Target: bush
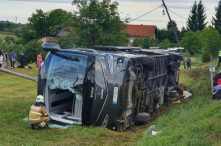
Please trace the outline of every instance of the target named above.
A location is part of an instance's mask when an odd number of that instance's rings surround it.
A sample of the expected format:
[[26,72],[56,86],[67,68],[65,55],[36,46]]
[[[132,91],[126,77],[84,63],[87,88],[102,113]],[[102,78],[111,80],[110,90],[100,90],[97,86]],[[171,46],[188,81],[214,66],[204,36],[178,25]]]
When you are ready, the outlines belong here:
[[[37,55],[41,52],[43,53],[41,45],[41,43],[37,41],[32,41],[28,43],[27,43],[25,47],[24,54],[25,52],[25,64],[33,63],[36,62]],[[43,54],[42,55],[43,57]]]
[[205,63],[210,61],[211,54],[208,52],[204,52],[202,56],[202,62]]

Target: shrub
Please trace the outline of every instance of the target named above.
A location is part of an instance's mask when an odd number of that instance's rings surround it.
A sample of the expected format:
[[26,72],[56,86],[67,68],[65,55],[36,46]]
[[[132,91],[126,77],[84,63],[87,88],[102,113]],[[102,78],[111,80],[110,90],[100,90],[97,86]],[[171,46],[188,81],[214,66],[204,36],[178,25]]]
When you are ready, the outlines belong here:
[[25,52],[25,64],[33,63],[36,62],[37,55],[41,52],[42,52],[41,45],[41,43],[36,41],[32,41],[28,43],[27,43],[25,47],[24,54]]
[[204,52],[202,56],[202,62],[205,63],[210,61],[211,54],[208,52]]

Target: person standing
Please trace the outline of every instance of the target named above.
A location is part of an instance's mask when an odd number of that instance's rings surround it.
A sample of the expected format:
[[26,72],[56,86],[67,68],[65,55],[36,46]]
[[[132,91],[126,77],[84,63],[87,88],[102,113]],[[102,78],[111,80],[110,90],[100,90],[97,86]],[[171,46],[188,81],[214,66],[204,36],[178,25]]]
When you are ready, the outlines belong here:
[[5,68],[5,63],[4,59],[5,61],[5,56],[4,55],[3,48],[1,51],[2,58],[3,56],[2,64],[2,68]]
[[4,55],[3,54],[4,58],[3,56],[4,60],[3,60],[5,63],[5,68],[8,68],[8,55],[6,51]]
[[0,50],[0,68],[2,68],[3,60],[2,50],[1,52]]
[[15,54],[13,50],[11,49],[9,54],[9,58],[11,63],[11,68],[14,68],[15,58]]
[[190,56],[189,56],[186,61],[187,63],[187,68],[191,68],[191,60]]
[[24,67],[25,56],[23,52],[22,51],[19,55],[20,60],[20,64],[21,68],[25,68]]
[[40,65],[42,61],[42,56],[40,52],[37,56],[37,60],[36,65],[38,69],[40,69]]
[[219,56],[218,67],[220,66],[221,60],[221,49],[219,52]]

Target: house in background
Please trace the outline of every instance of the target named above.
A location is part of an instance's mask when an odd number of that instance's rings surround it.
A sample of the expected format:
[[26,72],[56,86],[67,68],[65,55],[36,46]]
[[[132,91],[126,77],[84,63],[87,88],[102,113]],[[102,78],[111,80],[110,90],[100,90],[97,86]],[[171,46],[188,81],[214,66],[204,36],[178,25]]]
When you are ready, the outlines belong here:
[[43,44],[48,42],[52,42],[57,40],[57,38],[55,37],[44,37],[38,40],[38,41]]
[[126,28],[126,30],[129,36],[129,44],[133,44],[133,42],[134,42],[136,38],[149,37],[155,38],[156,30],[157,32],[157,27],[154,25],[134,25],[128,24]]
[[56,38],[58,38],[66,36],[72,32],[73,32],[73,27],[66,27],[64,28],[57,33]]
[[73,27],[66,27],[64,28],[57,33],[56,36],[57,37],[44,37],[40,39],[39,38],[39,43],[40,41],[43,45],[43,43],[51,42],[55,41],[61,37],[65,37],[66,36],[72,32],[73,32]]

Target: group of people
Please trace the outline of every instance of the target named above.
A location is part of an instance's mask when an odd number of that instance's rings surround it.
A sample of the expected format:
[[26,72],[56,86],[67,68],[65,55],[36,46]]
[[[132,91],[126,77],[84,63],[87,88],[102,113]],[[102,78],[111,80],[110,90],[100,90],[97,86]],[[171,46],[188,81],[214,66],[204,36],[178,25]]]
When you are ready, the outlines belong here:
[[[15,55],[14,50],[11,49],[9,53],[9,55],[7,52],[3,52],[3,48],[1,51],[0,49],[0,68],[8,68],[9,66],[8,58],[10,60],[10,64],[11,68],[15,68],[15,65],[14,67],[16,60],[16,53]],[[25,68],[24,67],[25,56],[23,52],[22,51],[19,55],[21,65],[20,66],[21,68]]]
[[[0,49],[0,68],[15,68],[16,58],[16,53],[15,55],[14,50],[11,49],[9,53],[9,55],[7,52],[3,52],[3,48],[1,51]],[[17,67],[22,68],[26,67],[24,66],[25,64],[25,55],[23,51],[21,51],[19,55],[19,58],[20,66]],[[40,52],[37,56],[36,62],[36,66],[39,70],[40,69],[40,65],[42,61],[42,56]],[[7,60],[10,60],[10,67],[9,65],[9,61]]]
[[3,50],[4,49],[0,50],[0,68],[3,68],[1,67],[6,68],[8,67],[8,56],[7,52],[5,53],[4,54]]

